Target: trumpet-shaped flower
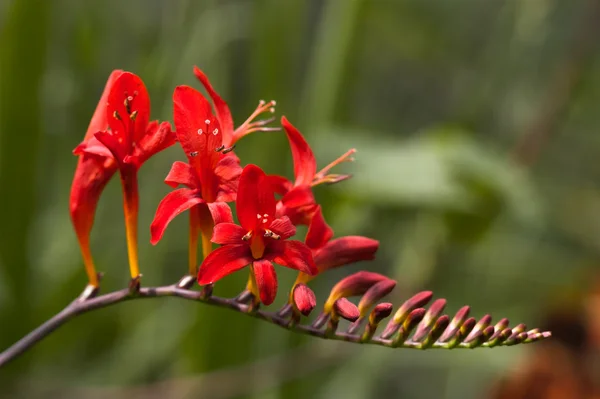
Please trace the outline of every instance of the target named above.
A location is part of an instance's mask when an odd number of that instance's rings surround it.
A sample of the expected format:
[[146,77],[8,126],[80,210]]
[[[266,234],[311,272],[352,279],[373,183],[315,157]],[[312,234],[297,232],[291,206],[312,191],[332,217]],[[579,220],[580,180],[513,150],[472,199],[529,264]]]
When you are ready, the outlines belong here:
[[137,223],[139,202],[137,180],[137,172],[140,167],[148,158],[175,143],[175,137],[168,122],[159,123],[155,121],[150,122],[150,100],[145,85],[139,77],[129,72],[123,72],[113,81],[106,103],[105,109],[108,128],[93,134],[97,141],[88,144],[81,149],[84,153],[107,157],[112,156],[118,166],[120,173],[124,198],[124,207],[130,271],[132,279],[138,279],[139,271],[137,253]]
[[254,165],[247,165],[240,178],[236,206],[237,213],[240,224],[222,223],[215,226],[212,241],[223,246],[210,254],[203,262],[198,273],[198,283],[203,285],[212,283],[250,264],[254,294],[266,305],[273,303],[277,290],[277,279],[272,262],[312,275],[317,273],[310,248],[300,241],[287,240],[297,232],[289,217],[275,218],[276,203],[269,179],[261,169]]
[[98,287],[98,279],[90,249],[90,233],[93,225],[97,204],[102,191],[117,169],[117,165],[112,154],[108,153],[104,155],[88,154],[82,150],[89,146],[102,146],[93,135],[97,132],[102,131],[108,128],[108,122],[106,116],[107,98],[115,80],[123,71],[115,70],[110,75],[87,130],[83,141],[73,152],[79,157],[71,189],[69,205],[71,218],[79,243],[89,283],[93,287]]

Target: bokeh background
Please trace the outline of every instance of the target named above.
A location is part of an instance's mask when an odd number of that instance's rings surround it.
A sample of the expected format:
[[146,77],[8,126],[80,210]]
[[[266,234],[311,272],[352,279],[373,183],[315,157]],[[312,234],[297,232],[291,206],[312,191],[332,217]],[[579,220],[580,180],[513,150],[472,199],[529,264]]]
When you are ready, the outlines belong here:
[[[599,383],[600,245],[600,13],[599,0],[162,0],[0,0],[0,349],[5,348],[60,309],[82,290],[86,280],[68,213],[68,195],[77,158],[70,154],[83,136],[109,73],[118,67],[140,74],[151,93],[153,118],[172,120],[171,92],[178,83],[200,86],[193,77],[192,65],[200,66],[230,105],[237,124],[243,122],[260,99],[277,99],[277,115],[287,115],[309,139],[321,167],[351,147],[358,148],[357,161],[337,169],[355,174],[352,180],[316,190],[336,235],[363,234],[382,241],[377,260],[339,270],[315,280],[313,287],[321,301],[338,278],[362,268],[392,275],[399,283],[391,299],[397,303],[426,288],[449,300],[449,313],[468,303],[477,317],[486,313],[535,326],[551,326],[556,336],[552,341],[526,346],[468,351],[410,351],[361,346],[302,337],[235,313],[175,299],[133,301],[77,317],[0,372],[0,398],[420,398],[596,398]],[[154,157],[141,170],[140,258],[144,285],[172,284],[187,270],[187,219],[177,217],[158,246],[149,245],[149,223],[162,196],[170,190],[162,181],[173,161],[184,156],[177,146]],[[128,278],[119,182],[113,179],[100,202],[92,245],[98,267],[104,272],[103,291],[123,288]],[[284,134],[256,133],[240,141],[237,151],[244,163],[258,163],[269,172],[292,175],[291,157]],[[234,295],[245,283],[246,273],[238,273],[217,286],[217,294]],[[280,304],[295,274],[280,269]]]

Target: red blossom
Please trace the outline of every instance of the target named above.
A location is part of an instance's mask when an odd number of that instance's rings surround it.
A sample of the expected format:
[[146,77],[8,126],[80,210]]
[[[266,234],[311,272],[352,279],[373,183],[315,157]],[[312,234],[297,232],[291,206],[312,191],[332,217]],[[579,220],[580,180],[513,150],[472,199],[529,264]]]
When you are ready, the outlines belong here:
[[287,217],[275,218],[276,203],[273,190],[266,175],[258,166],[248,165],[244,169],[239,181],[238,196],[236,202],[236,209],[240,225],[229,223],[220,223],[214,227],[212,241],[223,246],[210,253],[199,268],[198,281],[200,285],[210,284],[250,264],[251,272],[261,301],[266,305],[273,303],[277,289],[277,279],[272,262],[312,275],[318,273],[310,249],[304,243],[287,239],[295,234],[296,229]]
[[135,74],[128,72],[122,72],[115,79],[110,89],[105,106],[105,117],[108,125],[105,129],[94,133],[95,141],[91,140],[80,147],[79,151],[87,154],[104,157],[112,156],[119,168],[124,198],[124,208],[127,240],[130,270],[132,279],[139,279],[139,270],[137,252],[137,223],[139,202],[137,182],[137,171],[144,162],[153,155],[173,144],[176,139],[168,122],[150,122],[150,99],[143,81]]
[[105,117],[109,128],[95,132],[94,136],[98,141],[79,149],[89,154],[104,156],[112,154],[122,170],[132,167],[137,170],[148,158],[175,143],[175,137],[168,122],[159,123],[156,121],[150,122],[150,99],[146,88],[142,80],[135,74],[128,72],[122,72],[115,80],[106,100]]
[[106,115],[107,100],[114,81],[123,71],[115,70],[110,75],[87,130],[83,142],[73,151],[79,158],[72,184],[69,203],[71,219],[79,242],[90,284],[97,286],[98,282],[89,246],[89,239],[99,198],[105,186],[117,170],[117,165],[111,153],[107,151],[104,155],[88,154],[82,150],[89,146],[103,146],[95,139],[94,134],[99,131],[103,131],[109,127]]
[[173,94],[174,108],[174,120],[177,138],[188,159],[188,163],[176,161],[164,181],[174,188],[180,185],[186,186],[169,193],[160,203],[151,226],[151,241],[154,245],[161,239],[170,221],[179,214],[199,204],[203,204],[211,214],[208,229],[212,229],[213,224],[232,221],[231,212],[226,202],[235,200],[238,181],[242,170],[236,156],[225,148],[223,144],[224,133],[219,121],[212,113],[210,104],[200,92],[189,86],[178,86]]
[[276,192],[282,196],[277,206],[278,216],[287,215],[295,225],[300,224],[309,225],[312,217],[318,206],[312,192],[312,187],[324,183],[335,183],[350,178],[351,175],[327,174],[333,167],[342,162],[352,161],[351,155],[356,152],[353,148],[318,172],[314,153],[298,129],[291,124],[286,118],[282,117],[281,122],[289,142],[293,158],[295,179],[294,183],[281,176],[270,176]]

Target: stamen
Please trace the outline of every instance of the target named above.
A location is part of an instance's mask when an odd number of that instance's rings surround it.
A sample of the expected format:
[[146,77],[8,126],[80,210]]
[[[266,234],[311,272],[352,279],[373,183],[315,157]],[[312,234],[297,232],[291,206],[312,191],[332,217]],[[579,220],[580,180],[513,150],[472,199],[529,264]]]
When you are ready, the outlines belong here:
[[210,120],[208,119],[206,119],[205,122],[205,124],[209,125],[210,124]]
[[257,214],[257,219],[260,219],[262,216],[259,214]]
[[242,240],[246,241],[250,239],[252,236],[252,231],[249,231],[249,232],[245,234],[242,238]]
[[212,133],[212,134],[216,136],[218,134],[218,130],[219,129],[215,128]]
[[337,165],[346,162],[351,162],[355,160],[351,155],[355,154],[357,149],[350,149],[350,150],[326,166],[317,173],[312,183],[313,186],[323,183],[333,183],[341,181],[347,179],[351,177],[351,175],[340,175],[336,174],[332,175],[327,175],[330,169],[331,169]]
[[133,121],[135,121],[136,117],[137,117],[138,111],[136,110],[134,111],[132,111],[134,112],[130,114],[130,119]]
[[235,148],[235,143],[233,146],[226,148],[223,150],[222,151],[223,154],[226,154],[230,152]]
[[225,147],[226,146],[222,145],[220,146],[216,148],[215,147],[215,152],[219,152],[225,149]]
[[265,229],[265,232],[264,237],[268,238],[272,238],[276,240],[278,240],[282,237],[281,236],[271,231],[272,230]]
[[115,110],[113,113],[113,117],[118,120],[121,120],[121,118],[118,112],[118,111]]
[[198,151],[194,151],[190,153],[190,156],[193,157],[197,156],[199,152]]
[[266,218],[262,220],[262,223],[267,223],[268,219],[267,220]]
[[203,133],[203,129],[199,128],[201,129],[198,129],[197,133],[198,135],[202,135]]
[[260,100],[258,106],[254,111],[242,125],[235,130],[234,135],[236,138],[236,140],[251,132],[259,130],[263,131],[267,131],[273,128],[261,128],[265,125],[270,122],[254,121],[254,119],[263,113],[267,112],[274,113],[275,109],[276,102],[273,100],[266,102],[264,100]]
[[[133,97],[129,96],[125,98],[124,103],[125,108],[126,106],[127,113],[129,113],[130,115],[131,111],[130,106],[131,106],[130,102],[132,99],[132,98]],[[131,100],[130,99],[131,97]]]

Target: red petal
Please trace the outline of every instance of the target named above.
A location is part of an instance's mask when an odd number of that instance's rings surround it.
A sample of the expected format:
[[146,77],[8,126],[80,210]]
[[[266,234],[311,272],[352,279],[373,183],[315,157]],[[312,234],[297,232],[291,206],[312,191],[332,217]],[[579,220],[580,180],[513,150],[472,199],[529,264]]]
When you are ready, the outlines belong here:
[[329,242],[324,246],[316,251],[314,255],[314,260],[318,267],[320,272],[337,267],[360,261],[374,259],[377,250],[379,246],[379,241],[360,236],[347,236],[341,238],[335,239]]
[[226,102],[214,90],[207,77],[198,67],[194,66],[194,74],[200,81],[213,101],[214,107],[222,129],[223,129],[223,144],[227,147],[233,145],[232,141],[234,129],[234,124],[230,110]]
[[103,144],[96,138],[92,137],[77,146],[73,151],[74,154],[77,155],[89,154],[97,157],[114,159],[113,153]]
[[194,170],[189,164],[179,161],[173,163],[170,171],[165,179],[165,183],[174,188],[175,188],[179,185],[184,185],[190,188],[199,188],[199,182]]
[[259,291],[261,302],[265,305],[270,305],[274,300],[276,296],[278,283],[277,282],[277,278],[274,267],[270,261],[265,259],[255,260],[252,264],[252,269],[257,287]]
[[[149,122],[150,110],[150,99],[146,88],[142,80],[135,74],[128,72],[122,72],[115,80],[109,94],[106,112],[106,116],[113,135],[123,138],[122,145],[127,148],[126,152],[128,153],[132,143],[138,142],[144,135]],[[128,108],[125,103],[127,98],[131,98]],[[129,117],[135,112],[137,113],[133,119]],[[116,112],[118,119],[114,116]]]
[[312,182],[316,173],[316,161],[313,153],[310,147],[300,132],[288,121],[286,117],[282,117],[281,121],[282,125],[285,130],[290,146],[293,158],[294,165],[295,185],[310,185]]
[[114,161],[106,167],[104,161],[89,156],[83,155],[79,159],[72,184],[69,201],[70,209],[70,215],[78,237],[85,237],[89,236],[93,223],[98,200],[104,188],[115,172],[117,168]]
[[204,202],[197,190],[183,188],[171,192],[165,196],[159,204],[153,221],[150,228],[151,232],[151,243],[154,245],[161,239],[169,223],[174,217],[195,205]]
[[[111,153],[117,162],[121,165],[127,155],[127,149],[119,141],[119,137],[115,136],[112,132],[105,131],[95,133],[95,138],[107,148]],[[94,151],[94,148],[90,148],[91,151]],[[88,152],[87,147],[84,151]],[[97,155],[98,153],[94,153]]]
[[175,90],[173,95],[174,109],[174,121],[176,129],[176,135],[189,160],[191,165],[201,174],[203,168],[209,168],[213,171],[217,163],[221,159],[222,154],[214,150],[222,145],[222,129],[218,121],[212,114],[210,104],[200,92],[189,86],[178,86]]
[[123,72],[122,70],[114,70],[109,77],[105,86],[102,94],[91,120],[84,138],[84,142],[93,138],[94,134],[99,131],[105,131],[109,127],[106,112],[106,108],[110,91],[115,81]]
[[208,255],[203,262],[200,267],[198,275],[198,284],[203,285],[213,283],[230,274],[252,263],[253,259],[251,255],[249,247],[243,244],[241,245],[226,245],[215,250]]
[[232,214],[231,209],[227,203],[223,202],[213,202],[211,203],[207,203],[208,208],[211,214],[214,225],[221,223],[233,223],[233,218]]
[[314,250],[319,248],[325,245],[333,236],[333,229],[326,223],[322,213],[321,207],[319,205],[317,209],[314,213],[309,226],[305,240],[306,245],[310,248]]
[[307,285],[301,283],[294,286],[292,297],[294,305],[299,312],[307,317],[316,306],[316,297],[314,293]]
[[258,166],[251,164],[245,167],[240,178],[236,203],[237,215],[241,225],[247,231],[254,230],[260,220],[257,216],[267,214],[269,218],[275,215],[276,204],[273,192],[266,175]]
[[279,235],[282,240],[286,239],[295,235],[296,231],[296,227],[293,225],[288,217],[284,216],[284,217],[273,220],[269,227],[270,230]]
[[239,159],[233,153],[229,153],[218,162],[215,169],[215,174],[219,179],[219,191],[217,197],[218,200],[225,202],[235,201],[240,177],[242,172]]
[[318,271],[314,263],[310,249],[303,243],[299,241],[291,240],[279,241],[271,240],[268,245],[265,257],[280,265],[294,269],[310,275],[315,275]]
[[225,245],[228,244],[244,244],[243,239],[247,232],[240,226],[233,223],[221,223],[216,225],[215,224],[211,241],[217,244]]
[[292,189],[293,183],[286,178],[282,176],[276,175],[269,175],[268,178],[272,186],[275,193],[283,196]]
[[286,207],[291,208],[296,208],[316,203],[313,195],[311,187],[307,185],[302,185],[300,186],[296,186],[283,196],[282,202]]
[[176,138],[175,133],[171,131],[171,126],[169,122],[163,122],[158,124],[157,120],[149,123],[145,134],[140,139],[134,150],[133,156],[129,159],[125,159],[125,162],[134,164],[138,167],[152,156],[169,147],[176,142]]

